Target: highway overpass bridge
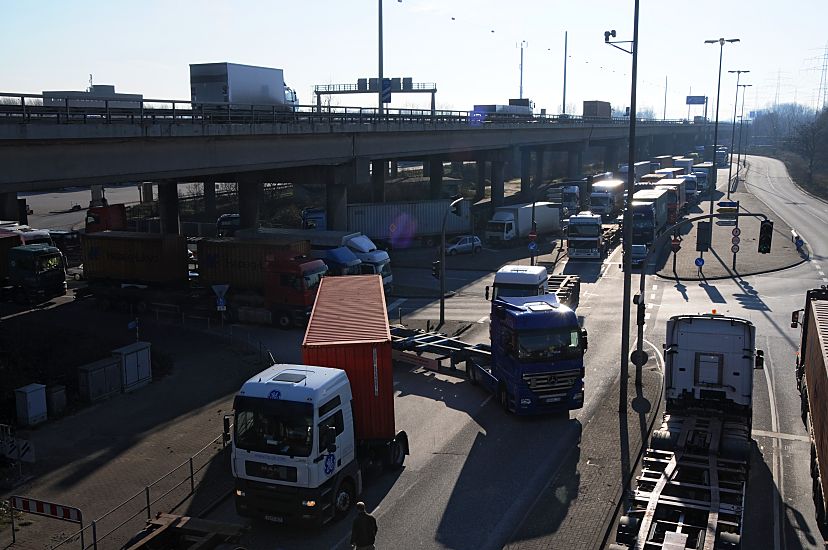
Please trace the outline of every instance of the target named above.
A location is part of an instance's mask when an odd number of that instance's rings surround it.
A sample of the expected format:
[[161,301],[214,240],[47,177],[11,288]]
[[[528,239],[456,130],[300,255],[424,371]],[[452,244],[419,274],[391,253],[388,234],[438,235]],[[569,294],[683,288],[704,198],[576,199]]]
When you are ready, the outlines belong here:
[[[598,147],[607,171],[627,158],[629,124],[626,119],[587,119],[571,116],[483,119],[470,112],[388,110],[379,117],[373,109],[339,108],[284,113],[255,108],[219,112],[193,109],[189,102],[145,100],[140,107],[120,108],[108,105],[44,107],[35,95],[0,95],[0,218],[17,217],[16,192],[139,181],[158,184],[163,231],[178,231],[177,184],[203,181],[207,203],[214,196],[215,182],[238,182],[240,210],[243,226],[255,225],[263,182],[315,181],[326,184],[329,222],[334,228],[344,226],[347,184],[370,179],[373,199],[382,200],[389,163],[394,174],[397,160],[420,161],[429,177],[431,197],[439,197],[444,161],[475,161],[478,165],[477,196],[482,197],[489,179],[493,205],[503,203],[505,174],[521,175],[521,190],[528,193],[532,178],[542,182],[546,176],[581,176],[584,153]],[[704,126],[678,121],[640,121],[637,125],[637,158],[682,152],[703,141]],[[567,174],[544,174],[544,159],[550,151],[567,154]]]

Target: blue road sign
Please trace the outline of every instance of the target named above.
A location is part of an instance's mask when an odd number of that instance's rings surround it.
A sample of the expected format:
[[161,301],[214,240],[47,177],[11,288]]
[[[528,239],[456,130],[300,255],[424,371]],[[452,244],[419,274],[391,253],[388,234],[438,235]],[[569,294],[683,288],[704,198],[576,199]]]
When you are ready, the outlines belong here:
[[391,78],[384,78],[382,85],[382,103],[391,103]]
[[137,321],[130,321],[127,326],[129,330],[135,330],[138,325]]
[[704,265],[704,261],[703,258],[700,257],[695,259],[695,265],[700,268]]
[[800,238],[799,238],[795,241],[795,245],[797,249],[798,250],[799,250],[803,247],[804,243],[804,241]]
[[531,251],[533,251],[537,250],[538,246],[536,242],[530,242],[528,245],[528,249]]
[[739,205],[738,202],[732,201],[721,201],[717,203],[718,206],[724,208],[738,208]]
[[689,105],[704,105],[706,100],[706,96],[687,96],[686,99],[686,104]]

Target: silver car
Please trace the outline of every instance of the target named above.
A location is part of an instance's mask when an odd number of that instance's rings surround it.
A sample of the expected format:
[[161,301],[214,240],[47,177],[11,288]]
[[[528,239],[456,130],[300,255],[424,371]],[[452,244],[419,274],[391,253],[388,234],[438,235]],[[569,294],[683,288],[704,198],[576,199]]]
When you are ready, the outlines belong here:
[[446,245],[446,253],[453,256],[459,253],[476,253],[482,251],[482,242],[477,236],[466,235],[457,237]]

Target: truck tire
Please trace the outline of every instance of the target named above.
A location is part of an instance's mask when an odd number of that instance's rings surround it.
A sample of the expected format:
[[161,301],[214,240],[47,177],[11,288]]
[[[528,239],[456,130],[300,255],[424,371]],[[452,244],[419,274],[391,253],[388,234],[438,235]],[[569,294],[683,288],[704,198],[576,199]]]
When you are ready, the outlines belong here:
[[479,382],[477,376],[477,366],[473,364],[469,365],[467,364],[468,374],[468,378],[471,384],[477,386]]
[[651,438],[650,446],[654,449],[664,451],[674,451],[676,446],[677,433],[675,438],[672,431],[661,429],[660,430],[654,431]]
[[292,328],[294,324],[292,316],[289,312],[277,312],[276,317],[277,323],[280,329],[284,330],[288,330]]
[[394,440],[389,444],[388,453],[388,457],[386,465],[387,469],[392,470],[398,470],[403,467],[405,459],[405,454],[404,450],[398,441]]
[[340,518],[347,515],[355,504],[355,492],[353,483],[348,479],[342,481],[334,494],[334,499],[333,504],[335,517]]
[[619,523],[617,528],[616,539],[619,542],[630,545],[636,541],[639,528],[639,518],[633,517],[624,514],[619,520]]

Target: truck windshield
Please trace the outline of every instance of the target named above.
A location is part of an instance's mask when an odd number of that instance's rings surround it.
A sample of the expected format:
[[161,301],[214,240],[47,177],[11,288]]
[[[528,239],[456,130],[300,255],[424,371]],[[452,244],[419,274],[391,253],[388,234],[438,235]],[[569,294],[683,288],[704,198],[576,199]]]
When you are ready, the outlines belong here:
[[572,240],[567,243],[568,248],[575,249],[597,249],[597,240]]
[[592,195],[590,200],[593,207],[597,206],[601,207],[605,207],[608,203],[609,197],[606,195]]
[[601,225],[597,224],[574,224],[570,223],[568,226],[568,233],[570,237],[598,237],[601,232]]
[[563,328],[553,330],[547,329],[522,331],[517,333],[517,359],[523,361],[533,361],[553,358],[558,359],[577,357],[580,351],[579,344],[579,329]]
[[42,256],[37,259],[37,272],[40,273],[49,271],[61,268],[63,263],[60,254],[53,254],[55,255]]
[[633,219],[633,228],[640,230],[646,230],[652,228],[653,223],[649,216],[641,215],[635,215]]
[[313,440],[313,404],[271,399],[244,397],[239,396],[234,400],[235,418],[235,430],[234,443],[236,447],[245,450],[287,456],[310,457]]
[[536,296],[541,294],[541,289],[537,286],[531,286],[523,284],[509,284],[495,283],[493,289],[493,300],[504,297],[519,297]]
[[322,268],[310,271],[304,272],[303,276],[305,288],[308,290],[312,290],[318,287],[321,279],[327,272],[327,267],[323,266]]

